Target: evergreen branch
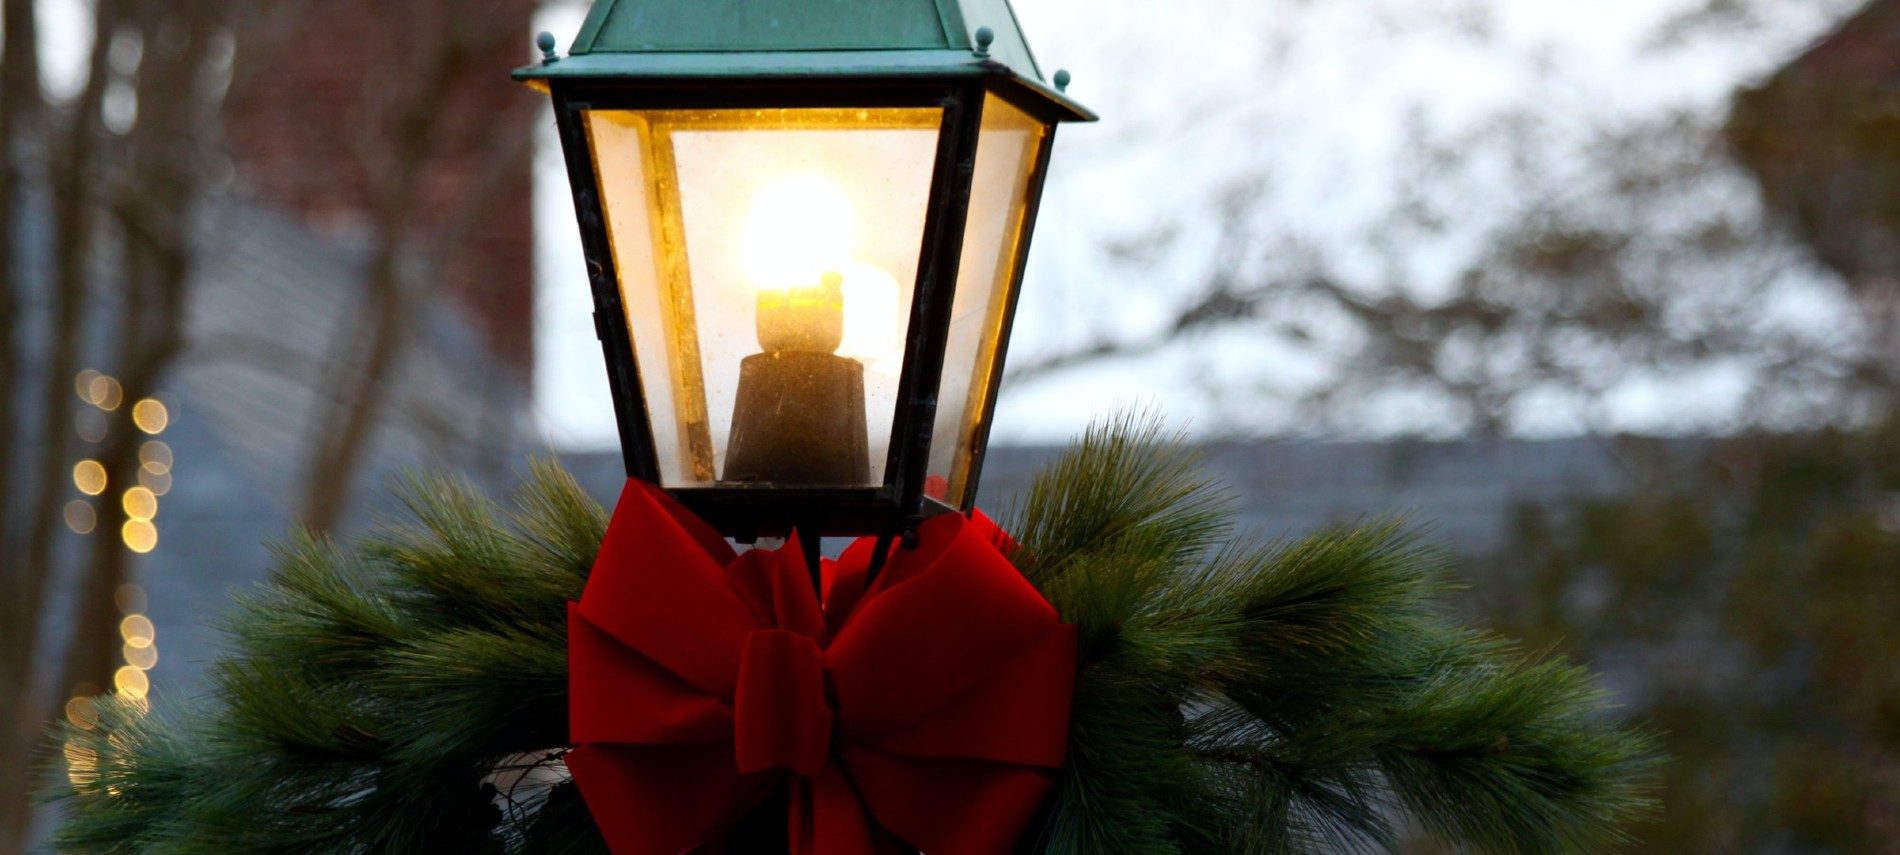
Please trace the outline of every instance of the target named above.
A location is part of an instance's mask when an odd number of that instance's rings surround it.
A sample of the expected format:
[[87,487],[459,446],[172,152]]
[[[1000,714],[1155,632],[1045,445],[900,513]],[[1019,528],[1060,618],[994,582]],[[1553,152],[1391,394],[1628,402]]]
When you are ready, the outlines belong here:
[[[1557,851],[1614,845],[1651,807],[1644,788],[1654,762],[1648,737],[1616,726],[1586,673],[1446,622],[1439,614],[1444,564],[1393,523],[1320,533],[1293,543],[1256,546],[1227,538],[1231,515],[1221,493],[1152,418],[1130,414],[1099,426],[1041,475],[1011,519],[1021,569],[1078,632],[1082,643],[1067,761],[1031,842],[1038,851],[1058,853],[1330,852],[1395,849],[1414,828],[1453,845],[1493,851]],[[71,784],[55,796],[69,808],[54,845],[83,852],[605,852],[604,844],[560,761],[567,736],[566,603],[581,594],[607,517],[558,466],[540,460],[508,511],[452,478],[410,478],[401,489],[409,521],[343,546],[302,534],[277,547],[275,570],[226,622],[234,647],[213,669],[214,704],[194,716],[145,716],[132,702],[101,702],[99,715],[64,725]]]

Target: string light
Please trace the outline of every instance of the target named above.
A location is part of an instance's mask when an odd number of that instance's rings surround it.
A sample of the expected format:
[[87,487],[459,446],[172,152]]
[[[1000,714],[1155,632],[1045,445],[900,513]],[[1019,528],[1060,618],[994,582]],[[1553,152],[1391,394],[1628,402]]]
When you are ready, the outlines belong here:
[[150,687],[149,679],[143,669],[128,665],[117,669],[114,674],[114,686],[119,694],[128,698],[142,698],[146,696]]
[[160,440],[150,440],[140,445],[139,456],[142,469],[157,474],[169,473],[174,463],[174,458],[171,448],[164,442]]
[[85,730],[91,730],[98,724],[99,716],[96,706],[92,698],[88,696],[76,695],[68,700],[65,706],[65,713],[67,720],[75,726]]
[[96,526],[97,522],[96,512],[90,503],[80,500],[74,500],[66,504],[63,512],[64,520],[69,529],[78,534],[82,535],[91,533]]
[[155,627],[148,617],[136,613],[126,615],[120,622],[120,633],[126,644],[137,647],[150,646],[155,642]]
[[92,378],[85,397],[88,401],[101,409],[109,411],[116,410],[123,401],[123,389],[116,379],[102,374]]
[[142,485],[126,490],[121,499],[122,507],[129,518],[134,521],[151,521],[157,515],[159,503],[154,492]]
[[105,491],[107,484],[107,473],[105,468],[100,462],[90,459],[80,460],[74,467],[73,474],[75,486],[84,494],[97,496]]
[[91,369],[86,369],[81,371],[76,375],[75,384],[76,393],[80,399],[88,403],[97,403],[92,396],[93,384],[103,376],[98,371]]
[[169,422],[169,412],[165,405],[157,399],[148,398],[139,401],[133,405],[131,413],[134,424],[144,433],[156,435],[165,430]]
[[143,554],[151,551],[157,546],[158,534],[156,527],[148,520],[133,519],[126,522],[121,529],[121,537],[125,546],[133,552]]
[[63,746],[63,754],[67,763],[69,780],[75,786],[81,786],[97,780],[98,757],[95,751],[69,739]]
[[125,644],[122,650],[123,658],[127,665],[142,670],[149,670],[155,666],[158,660],[158,653],[155,645],[149,645],[141,647]]
[[172,477],[169,472],[159,473],[154,473],[147,469],[141,468],[138,474],[139,485],[149,490],[156,496],[165,496],[172,487]]

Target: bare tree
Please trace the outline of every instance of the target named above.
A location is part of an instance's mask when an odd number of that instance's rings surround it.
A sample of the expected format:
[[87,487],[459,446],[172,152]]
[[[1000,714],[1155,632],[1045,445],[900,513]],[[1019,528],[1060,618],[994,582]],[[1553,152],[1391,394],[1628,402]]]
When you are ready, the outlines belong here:
[[[1271,148],[1233,150],[1224,173],[1168,216],[1115,236],[1101,254],[1108,277],[1143,286],[1150,311],[1128,312],[1109,300],[1070,300],[1063,319],[1098,308],[1091,330],[1014,361],[1010,381],[1017,388],[1084,365],[1158,355],[1221,370],[1185,370],[1220,427],[1238,433],[1500,433],[1659,428],[1681,430],[1855,422],[1892,403],[1896,366],[1878,342],[1891,336],[1892,312],[1873,311],[1763,204],[1753,177],[1737,164],[1723,138],[1728,93],[1679,98],[1621,112],[1587,109],[1546,57],[1528,49],[1513,97],[1486,113],[1454,122],[1418,112],[1405,120],[1378,207],[1352,229],[1321,227],[1287,187],[1316,166],[1277,161]],[[1818,22],[1839,18],[1859,3],[1842,0],[1789,4],[1722,0],[1684,4],[1645,38],[1639,52],[1666,66],[1670,57],[1712,51],[1775,53],[1752,45],[1786,42],[1780,15],[1796,4]],[[1473,41],[1472,51],[1500,52],[1485,3],[1437,3],[1433,15],[1457,6],[1470,19],[1454,37]],[[1179,110],[1199,128],[1263,108],[1259,99],[1232,97]],[[1137,123],[1117,147],[1183,146],[1177,128]],[[1280,48],[1267,48],[1250,80],[1299,79]],[[1375,33],[1392,5],[1367,1],[1357,6]],[[1409,19],[1388,26],[1425,27]]]
[[[126,551],[113,536],[95,538],[91,558],[77,566],[70,638],[43,639],[53,584],[62,567],[55,546],[72,461],[73,379],[92,329],[111,324],[118,352],[100,355],[119,367],[125,407],[117,408],[102,457],[112,484],[132,481],[138,465],[130,402],[151,396],[179,347],[192,205],[199,194],[221,86],[212,73],[212,43],[231,24],[213,0],[160,3],[102,0],[95,5],[93,38],[81,93],[69,104],[48,104],[39,88],[33,3],[7,2],[0,149],[10,154],[0,193],[9,222],[35,204],[35,184],[49,201],[52,231],[43,248],[50,258],[50,279],[42,281],[24,264],[19,227],[6,229],[8,335],[2,359],[15,366],[31,358],[40,365],[38,388],[7,387],[4,459],[32,459],[28,483],[7,493],[31,498],[7,504],[3,529],[26,538],[25,560],[9,560],[4,568],[4,619],[0,628],[0,768],[31,769],[44,723],[68,696],[110,685],[119,646],[112,593],[124,579]],[[34,776],[11,773],[0,780],[0,853],[23,847]],[[129,88],[138,112],[124,127],[108,128],[104,120],[107,91],[115,85]],[[21,331],[29,324],[44,324],[44,351],[29,357]],[[28,292],[47,295],[43,316],[29,317],[13,309]],[[138,46],[136,68],[115,68],[110,56],[130,43]],[[113,533],[123,519],[117,503],[105,502],[103,524]],[[18,431],[19,413],[34,413],[34,431]],[[34,406],[15,406],[30,394]]]
[[[302,524],[321,531],[335,527],[348,504],[379,425],[389,419],[397,369],[412,346],[427,312],[445,300],[449,280],[482,282],[485,272],[468,270],[468,245],[496,205],[527,204],[517,180],[527,175],[537,101],[523,91],[518,98],[502,77],[507,67],[497,59],[528,55],[523,22],[536,0],[427,0],[403,4],[371,3],[350,5],[375,32],[404,34],[401,50],[374,53],[358,71],[363,94],[347,126],[334,130],[354,165],[350,206],[359,211],[367,257],[359,292],[362,322],[338,325],[317,373],[318,413],[306,426],[298,515]],[[233,98],[240,102],[253,96],[245,81],[260,81],[273,58],[269,50],[241,49]],[[481,164],[471,179],[443,182],[443,174],[455,161]]]

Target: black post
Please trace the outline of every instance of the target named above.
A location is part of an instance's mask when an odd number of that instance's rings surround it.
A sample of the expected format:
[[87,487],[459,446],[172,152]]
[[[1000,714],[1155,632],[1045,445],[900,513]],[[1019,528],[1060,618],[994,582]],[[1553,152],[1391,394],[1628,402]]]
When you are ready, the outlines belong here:
[[817,525],[799,524],[795,529],[802,548],[815,595],[819,598],[821,604],[823,599],[822,580],[822,541],[821,530]]

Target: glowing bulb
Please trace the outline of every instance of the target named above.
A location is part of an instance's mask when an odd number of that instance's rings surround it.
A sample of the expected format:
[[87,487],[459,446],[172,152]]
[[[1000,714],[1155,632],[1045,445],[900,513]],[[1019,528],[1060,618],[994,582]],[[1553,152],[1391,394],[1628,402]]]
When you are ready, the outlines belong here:
[[155,399],[148,398],[139,401],[132,407],[132,416],[135,424],[142,432],[155,435],[164,431],[169,424],[169,412],[163,403]]
[[141,614],[130,614],[123,618],[120,624],[120,631],[125,643],[135,646],[148,646],[155,642],[155,626],[148,618]]
[[119,693],[129,698],[142,698],[149,692],[150,682],[144,671],[131,665],[119,667],[114,673],[114,684]]
[[79,461],[74,467],[73,474],[75,486],[82,492],[88,495],[98,495],[104,492],[107,485],[108,475],[103,465],[95,460],[88,459]]
[[837,353],[858,359],[869,367],[885,367],[902,356],[900,331],[903,320],[900,316],[899,284],[891,274],[873,265],[856,263],[845,267],[842,286],[844,308],[843,339]]
[[832,181],[812,173],[784,177],[762,187],[752,199],[745,222],[743,249],[752,286],[761,290],[818,286],[826,273],[841,271],[853,252],[856,238],[857,212],[849,197]]
[[153,491],[143,486],[129,488],[122,496],[122,506],[129,519],[137,521],[151,521],[158,511],[157,497]]

